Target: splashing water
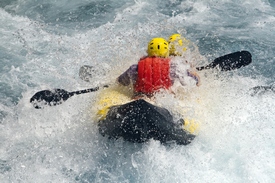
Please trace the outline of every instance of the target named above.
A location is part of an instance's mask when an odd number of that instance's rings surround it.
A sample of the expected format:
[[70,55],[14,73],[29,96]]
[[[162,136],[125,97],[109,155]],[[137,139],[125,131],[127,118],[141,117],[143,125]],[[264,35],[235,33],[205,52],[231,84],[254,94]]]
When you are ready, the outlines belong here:
[[[273,84],[274,63],[274,44],[275,4],[270,0],[222,0],[218,1],[192,0],[123,0],[118,2],[103,0],[85,0],[74,2],[64,0],[58,1],[51,0],[47,1],[14,0],[0,2],[0,40],[0,92],[0,182],[270,182],[274,181],[275,147],[274,143],[275,125],[274,119],[275,95],[271,92],[261,96],[251,97],[248,92],[251,87]],[[119,75],[146,53],[147,42],[153,37],[167,37],[174,32],[180,33],[195,44],[199,50],[186,54],[187,58],[194,59],[195,65],[204,65],[222,55],[241,50],[247,50],[252,53],[253,63],[243,68],[228,72],[219,72],[214,70],[200,71],[202,85],[189,91],[180,91],[176,98],[165,95],[157,101],[171,110],[182,109],[188,117],[194,118],[200,122],[200,133],[189,146],[166,146],[152,140],[144,144],[133,144],[121,140],[113,141],[101,136],[98,132],[96,123],[92,119],[93,104],[98,96],[97,92],[73,97],[61,105],[36,111],[28,101],[35,92],[46,89],[61,88],[72,91],[113,83]],[[97,76],[86,82],[79,78],[78,72],[82,65],[90,65],[96,67]]]

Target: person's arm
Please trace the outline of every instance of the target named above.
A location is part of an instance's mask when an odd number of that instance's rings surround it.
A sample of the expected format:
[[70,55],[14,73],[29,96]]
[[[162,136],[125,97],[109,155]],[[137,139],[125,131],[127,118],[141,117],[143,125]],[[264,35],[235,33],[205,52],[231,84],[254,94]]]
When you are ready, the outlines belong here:
[[197,72],[190,70],[187,71],[188,75],[189,76],[196,80],[196,85],[199,86],[201,85],[200,77]]
[[201,85],[200,77],[197,72],[193,71],[195,70],[191,68],[190,67],[189,65],[187,69],[186,66],[182,65],[181,66],[181,62],[177,62],[180,60],[174,60],[179,58],[174,58],[173,62],[171,62],[170,76],[171,76],[172,81],[178,78],[180,82],[182,85],[186,85],[187,83],[185,82],[188,82],[184,79],[185,77],[186,72],[187,74],[187,76],[192,77],[189,79],[193,78],[196,82],[196,85],[199,86]]
[[131,81],[135,82],[137,77],[137,66],[138,68],[137,64],[135,64],[131,66],[130,65],[129,69],[128,69],[122,74],[117,78],[117,81],[118,83],[124,85],[122,86],[127,86],[129,85]]

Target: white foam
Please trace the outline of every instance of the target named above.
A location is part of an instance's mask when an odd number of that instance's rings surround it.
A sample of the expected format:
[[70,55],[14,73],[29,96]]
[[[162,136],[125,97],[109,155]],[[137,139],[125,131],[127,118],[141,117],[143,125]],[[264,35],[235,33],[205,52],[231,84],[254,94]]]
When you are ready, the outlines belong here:
[[[218,8],[224,12],[230,13],[223,4],[232,3],[245,12],[249,9],[248,15],[254,15],[251,10],[258,2],[261,12],[271,7],[264,1],[255,0],[251,5],[248,0],[240,2],[222,1],[217,3],[213,1],[183,1],[178,7],[183,11],[185,7],[194,8],[189,12],[183,12],[172,18],[159,12],[157,8],[160,1],[139,1],[127,7],[117,10],[115,20],[90,30],[81,30],[65,35],[50,31],[56,27],[31,20],[27,17],[12,15],[0,9],[2,24],[1,46],[11,50],[11,54],[16,57],[18,52],[25,50],[26,54],[12,64],[7,66],[8,72],[1,73],[1,82],[9,83],[10,91],[20,91],[12,98],[18,98],[18,102],[14,104],[6,99],[0,105],[0,110],[6,114],[0,124],[0,179],[6,182],[158,182],[272,182],[275,178],[273,174],[275,161],[274,155],[274,93],[268,93],[262,96],[252,97],[247,93],[251,87],[266,84],[269,80],[263,77],[258,78],[249,73],[244,76],[244,70],[250,70],[252,66],[231,72],[201,71],[202,86],[180,91],[177,97],[166,93],[157,102],[170,109],[183,109],[186,116],[194,118],[200,123],[200,133],[189,146],[165,146],[153,140],[143,145],[130,143],[120,140],[113,142],[98,134],[96,125],[89,114],[96,95],[92,93],[72,97],[60,105],[39,110],[33,108],[29,102],[30,97],[38,91],[45,89],[62,88],[71,91],[89,88],[114,81],[117,76],[146,53],[147,40],[156,36],[168,37],[173,31],[183,33],[188,39],[195,40],[204,36],[210,32],[216,35],[215,28],[219,26],[228,37],[235,35],[223,25],[235,24],[221,13],[214,11]],[[78,78],[78,69],[85,64],[111,68],[108,78],[96,78],[88,83]],[[275,37],[271,33],[267,38],[259,28],[246,44],[266,60],[265,49],[253,43],[260,37],[271,40]],[[240,29],[236,28],[233,32],[240,35],[247,34],[250,26]],[[220,43],[224,50],[233,51],[234,47]],[[255,25],[255,21],[247,16],[248,25]],[[204,65],[207,60],[197,58],[198,64]],[[270,16],[268,20],[270,26],[273,20]],[[232,41],[243,40],[241,36]],[[258,56],[253,51],[253,59]],[[196,29],[197,33],[189,32]],[[226,20],[220,23],[216,20]],[[187,58],[193,58],[190,53]]]

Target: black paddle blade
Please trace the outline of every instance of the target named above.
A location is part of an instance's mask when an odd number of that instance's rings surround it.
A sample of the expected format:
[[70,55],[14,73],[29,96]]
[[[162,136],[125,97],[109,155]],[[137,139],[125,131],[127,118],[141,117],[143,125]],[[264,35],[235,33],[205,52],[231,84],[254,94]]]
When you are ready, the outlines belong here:
[[49,106],[53,106],[61,104],[62,102],[67,100],[67,99],[73,95],[73,94],[62,89],[54,89],[53,91],[47,90],[40,91],[35,94],[30,100],[30,104],[31,102],[35,108],[38,109],[45,108],[43,107],[47,105]]
[[196,68],[198,69],[196,70],[200,70],[213,68],[217,67],[218,68],[222,71],[228,71],[240,68],[245,66],[251,63],[252,61],[252,57],[250,52],[246,51],[239,51],[229,54],[225,55],[215,59],[213,62],[206,66]]

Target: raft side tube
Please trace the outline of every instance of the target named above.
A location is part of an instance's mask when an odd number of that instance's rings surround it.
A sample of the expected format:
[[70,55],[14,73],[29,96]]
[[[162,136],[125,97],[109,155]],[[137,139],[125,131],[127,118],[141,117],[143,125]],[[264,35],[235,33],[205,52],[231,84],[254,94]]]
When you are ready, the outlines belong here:
[[110,107],[106,116],[104,119],[100,119],[98,125],[100,134],[104,136],[115,139],[122,138],[128,141],[133,142],[142,143],[147,141],[150,139],[158,140],[162,143],[167,143],[173,141],[180,145],[186,145],[190,143],[196,136],[181,128],[184,122],[182,119],[182,123],[174,122],[171,113],[167,109],[155,106],[149,103],[142,99],[140,99],[122,105],[118,105]]

